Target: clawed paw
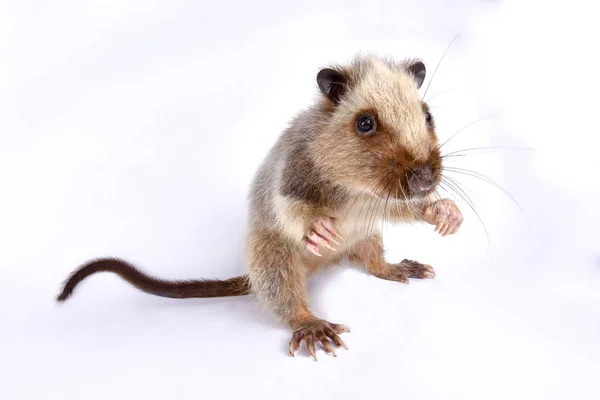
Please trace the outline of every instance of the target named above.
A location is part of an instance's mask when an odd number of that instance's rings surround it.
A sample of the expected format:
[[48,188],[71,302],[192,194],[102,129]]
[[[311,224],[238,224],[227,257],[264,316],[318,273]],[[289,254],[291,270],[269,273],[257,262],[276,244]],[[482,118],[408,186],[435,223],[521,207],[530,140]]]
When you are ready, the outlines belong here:
[[321,246],[333,251],[337,251],[336,245],[340,245],[340,240],[343,240],[342,236],[339,234],[335,226],[335,218],[322,216],[318,216],[312,221],[303,239],[307,249],[312,253],[319,257],[321,256],[320,247]]
[[337,356],[331,344],[331,342],[337,346],[347,349],[346,345],[338,335],[350,331],[348,327],[344,325],[331,323],[320,319],[316,319],[307,322],[295,331],[290,342],[289,354],[294,357],[296,351],[298,350],[302,341],[305,341],[308,350],[313,359],[317,362],[315,342],[320,342],[326,352],[334,356]]
[[387,271],[380,276],[381,278],[405,283],[409,283],[409,278],[425,279],[426,278],[434,278],[435,274],[434,269],[429,265],[406,259],[399,263],[388,265]]
[[436,226],[435,231],[440,233],[443,236],[451,235],[458,231],[463,221],[463,217],[461,212],[456,205],[455,202],[449,199],[443,199],[435,202],[424,211],[423,216],[424,219],[431,224]]

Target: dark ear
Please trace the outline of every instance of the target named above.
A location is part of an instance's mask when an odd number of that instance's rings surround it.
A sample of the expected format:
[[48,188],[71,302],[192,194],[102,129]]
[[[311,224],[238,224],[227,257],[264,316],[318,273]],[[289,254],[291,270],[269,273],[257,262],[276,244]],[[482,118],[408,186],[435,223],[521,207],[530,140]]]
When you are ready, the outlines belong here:
[[408,67],[408,72],[410,72],[413,76],[417,84],[417,88],[421,87],[425,79],[426,74],[426,70],[425,66],[422,62],[418,61]]
[[317,82],[320,89],[322,93],[330,99],[333,103],[338,104],[345,90],[346,84],[346,80],[343,75],[339,72],[335,70],[327,68],[328,69],[322,69],[317,75]]

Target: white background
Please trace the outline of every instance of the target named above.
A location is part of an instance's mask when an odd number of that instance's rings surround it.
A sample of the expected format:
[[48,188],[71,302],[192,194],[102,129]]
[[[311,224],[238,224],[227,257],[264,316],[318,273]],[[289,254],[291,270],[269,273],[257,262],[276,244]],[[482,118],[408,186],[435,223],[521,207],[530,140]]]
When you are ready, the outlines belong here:
[[[298,1],[295,5],[262,1],[16,1],[0,3],[0,397],[6,399],[379,398],[436,399],[600,399],[600,240],[598,131],[597,13],[583,2],[471,1]],[[403,284],[378,280],[353,265],[326,270],[310,282],[309,296],[316,314],[331,321],[348,324],[353,331],[343,337],[350,349],[333,358],[320,350],[317,364],[303,350],[293,359],[285,352],[291,333],[250,298],[170,300],[144,295],[110,274],[94,276],[80,286],[70,301],[58,308],[53,301],[63,278],[83,260],[110,254],[128,259],[150,273],[166,278],[227,277],[241,274],[247,189],[256,167],[290,119],[317,96],[315,74],[324,64],[347,61],[358,50],[399,57],[424,57],[430,75],[454,35],[461,33],[442,63],[426,98],[449,89],[430,101],[442,142],[471,121],[489,117],[468,127],[447,145],[447,151],[483,146],[530,148],[454,158],[452,164],[490,175],[519,201],[530,223],[504,193],[476,179],[452,175],[467,186],[489,234],[489,243],[477,217],[463,204],[467,222],[455,237],[440,238],[429,225],[386,227],[385,240],[390,261],[412,258],[435,265],[437,279]]]

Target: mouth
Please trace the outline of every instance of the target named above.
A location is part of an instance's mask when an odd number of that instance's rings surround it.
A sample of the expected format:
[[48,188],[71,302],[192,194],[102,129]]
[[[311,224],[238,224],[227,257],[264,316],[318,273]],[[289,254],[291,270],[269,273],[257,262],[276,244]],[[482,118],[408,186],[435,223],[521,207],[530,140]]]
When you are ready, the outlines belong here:
[[390,191],[390,197],[402,202],[403,201],[418,201],[428,196],[436,190],[437,184],[431,185],[422,185],[418,187],[413,188],[407,185],[400,183],[397,189]]
[[[416,179],[402,179],[399,177],[393,177],[388,181],[379,182],[379,184],[372,187],[368,186],[370,188],[369,195],[379,199],[384,198],[388,198],[395,199],[399,201],[418,201],[434,193],[440,181],[435,177],[426,180]],[[364,189],[358,189],[361,193],[365,194]]]
[[435,185],[429,185],[418,183],[413,187],[411,187],[411,190],[414,194],[419,195],[426,192],[430,191],[434,186]]
[[415,199],[419,199],[425,197],[434,192],[439,182],[430,183],[414,182],[413,184],[409,184],[409,191],[410,197],[408,198]]

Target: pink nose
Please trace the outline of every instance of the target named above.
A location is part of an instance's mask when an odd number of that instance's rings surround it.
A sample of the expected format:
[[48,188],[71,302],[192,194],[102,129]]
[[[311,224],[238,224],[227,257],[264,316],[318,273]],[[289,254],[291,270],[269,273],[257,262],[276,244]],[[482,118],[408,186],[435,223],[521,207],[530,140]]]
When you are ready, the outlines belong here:
[[436,181],[432,167],[428,165],[423,165],[412,168],[408,175],[408,185],[410,189],[413,193],[417,193],[424,192],[429,190],[436,185]]

